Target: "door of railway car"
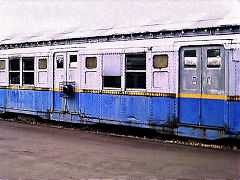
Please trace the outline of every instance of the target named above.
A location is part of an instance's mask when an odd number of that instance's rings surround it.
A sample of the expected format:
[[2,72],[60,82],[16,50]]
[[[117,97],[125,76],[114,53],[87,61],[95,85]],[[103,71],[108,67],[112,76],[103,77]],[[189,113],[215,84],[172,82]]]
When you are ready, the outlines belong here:
[[54,112],[58,112],[59,114],[64,113],[76,113],[78,104],[78,97],[75,93],[75,89],[79,88],[78,87],[79,82],[78,65],[78,57],[77,52],[60,52],[54,54],[54,70],[53,68],[54,76],[54,85],[53,106],[53,110]]
[[192,47],[185,47],[181,48],[180,53],[180,86],[179,113],[180,123],[197,125],[206,126],[211,126],[224,127],[224,105],[225,83],[225,54],[223,46],[194,46]]

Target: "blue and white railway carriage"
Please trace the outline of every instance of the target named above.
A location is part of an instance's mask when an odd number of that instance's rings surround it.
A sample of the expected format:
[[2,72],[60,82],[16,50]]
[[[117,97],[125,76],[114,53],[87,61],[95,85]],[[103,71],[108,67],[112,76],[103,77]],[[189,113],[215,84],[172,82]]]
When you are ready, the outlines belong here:
[[106,123],[153,128],[162,131],[177,134],[183,136],[212,139],[227,137],[239,138],[240,126],[240,105],[239,100],[240,94],[240,80],[238,74],[240,70],[240,34],[218,35],[164,38],[140,38],[140,40],[122,40],[64,45],[60,45],[22,48],[17,46],[16,48],[2,48],[0,55],[0,108],[2,112],[13,112],[37,115],[44,118],[79,123]]

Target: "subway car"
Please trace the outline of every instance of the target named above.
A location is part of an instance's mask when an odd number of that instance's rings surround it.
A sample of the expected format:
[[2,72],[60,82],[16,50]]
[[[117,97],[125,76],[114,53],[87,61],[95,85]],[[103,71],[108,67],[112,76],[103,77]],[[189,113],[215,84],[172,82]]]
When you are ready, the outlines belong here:
[[160,132],[190,137],[208,139],[231,138],[240,139],[240,25],[228,25],[226,26],[210,26],[169,29],[151,29],[131,31],[122,33],[112,29],[104,29],[77,34],[64,32],[50,37],[38,36],[31,36],[23,38],[9,38],[1,41],[0,50],[0,113],[8,112],[36,116],[49,120],[88,124],[97,123],[103,123],[155,129]]

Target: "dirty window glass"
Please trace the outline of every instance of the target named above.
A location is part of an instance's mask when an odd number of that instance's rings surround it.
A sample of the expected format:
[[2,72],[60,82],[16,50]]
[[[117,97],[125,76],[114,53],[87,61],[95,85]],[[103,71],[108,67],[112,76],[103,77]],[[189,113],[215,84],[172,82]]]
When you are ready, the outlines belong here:
[[197,63],[196,50],[185,50],[184,53],[184,68],[196,68]]
[[126,54],[126,64],[127,70],[146,70],[146,55],[145,53],[143,54]]
[[18,58],[13,58],[15,59],[10,59],[9,62],[9,70],[12,71],[20,71],[20,59]]
[[168,55],[154,55],[153,58],[153,67],[156,68],[164,68],[168,67]]
[[23,72],[23,84],[33,85],[34,83],[34,72]]
[[22,57],[23,66],[23,70],[34,70],[34,57],[24,57],[23,59]]
[[207,52],[207,67],[212,68],[219,68],[221,64],[221,60],[220,49],[208,49]]
[[39,69],[47,69],[47,59],[43,58],[45,59],[41,59],[37,60],[39,61]]
[[145,89],[146,87],[146,73],[144,72],[127,72],[126,75],[126,88],[132,88],[141,89]]
[[72,68],[77,68],[77,55],[70,55],[70,62],[69,67]]
[[108,88],[121,88],[121,76],[103,76],[103,87]]
[[20,84],[20,72],[10,72],[9,75],[10,84]]
[[11,58],[13,59],[9,59],[9,78],[10,84],[20,84],[20,58]]
[[62,55],[58,55],[56,58],[57,68],[60,69],[64,67],[64,56]]
[[23,84],[29,85],[33,85],[34,83],[34,57],[23,57],[22,59],[23,71],[22,76],[22,80]]
[[0,60],[0,70],[5,70],[5,60]]
[[126,61],[126,88],[132,88],[141,89],[145,89],[146,87],[146,54],[140,53],[138,54],[127,54],[125,55]]
[[89,69],[95,69],[97,66],[97,58],[95,57],[86,57],[86,68]]

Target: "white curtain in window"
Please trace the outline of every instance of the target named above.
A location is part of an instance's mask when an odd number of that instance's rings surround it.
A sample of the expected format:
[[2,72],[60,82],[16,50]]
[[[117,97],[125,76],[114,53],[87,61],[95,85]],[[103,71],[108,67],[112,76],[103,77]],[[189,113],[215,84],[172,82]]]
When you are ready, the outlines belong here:
[[110,55],[103,55],[103,76],[121,76],[121,55],[119,54],[114,54]]

